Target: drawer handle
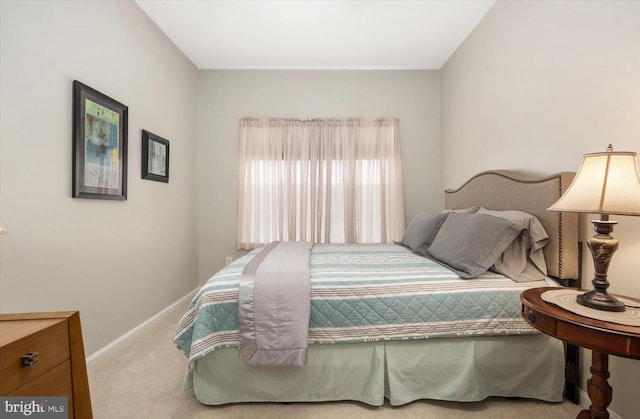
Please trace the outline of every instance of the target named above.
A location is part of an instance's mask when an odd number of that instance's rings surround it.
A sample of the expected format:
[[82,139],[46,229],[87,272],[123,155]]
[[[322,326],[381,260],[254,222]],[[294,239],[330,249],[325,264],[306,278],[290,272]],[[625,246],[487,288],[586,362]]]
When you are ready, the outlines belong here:
[[21,363],[22,367],[28,367],[33,365],[39,361],[39,353],[37,352],[31,352],[21,356]]
[[529,311],[528,315],[528,319],[531,323],[535,323],[536,322],[536,318],[535,314],[531,311]]

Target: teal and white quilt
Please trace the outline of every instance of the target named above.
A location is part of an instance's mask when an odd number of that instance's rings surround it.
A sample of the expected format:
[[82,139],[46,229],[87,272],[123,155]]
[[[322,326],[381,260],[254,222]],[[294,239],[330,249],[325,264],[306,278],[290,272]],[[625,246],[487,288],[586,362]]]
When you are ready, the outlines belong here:
[[[538,333],[521,318],[520,293],[526,289],[546,285],[545,281],[525,282],[518,283],[499,274],[487,272],[472,280],[462,279],[452,272],[433,261],[414,254],[405,248],[394,244],[368,244],[359,245],[315,244],[310,254],[311,284],[311,309],[308,334],[309,344],[433,338],[437,337],[527,334]],[[174,342],[191,362],[219,348],[239,346],[238,299],[239,281],[245,266],[260,251],[258,249],[237,260],[214,275],[197,293],[177,327]]]

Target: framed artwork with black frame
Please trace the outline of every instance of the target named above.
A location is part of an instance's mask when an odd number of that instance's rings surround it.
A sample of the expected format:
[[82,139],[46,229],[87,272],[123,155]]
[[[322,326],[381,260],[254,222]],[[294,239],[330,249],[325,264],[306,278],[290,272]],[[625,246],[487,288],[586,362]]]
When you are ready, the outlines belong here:
[[142,178],[145,179],[168,183],[169,181],[169,141],[148,131],[144,130],[142,132]]
[[117,101],[76,80],[73,83],[73,116],[72,197],[77,198],[85,198],[119,200],[127,200],[127,146],[128,124],[128,107]]

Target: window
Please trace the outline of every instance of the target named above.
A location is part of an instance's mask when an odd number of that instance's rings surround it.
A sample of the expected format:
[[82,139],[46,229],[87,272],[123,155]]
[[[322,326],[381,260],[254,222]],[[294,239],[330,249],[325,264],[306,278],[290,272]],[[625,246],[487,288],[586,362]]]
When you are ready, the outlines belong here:
[[319,243],[378,243],[399,240],[404,229],[404,216],[400,152],[397,119],[330,119],[312,120],[243,118],[241,124],[238,248],[251,249],[279,240],[301,240]]

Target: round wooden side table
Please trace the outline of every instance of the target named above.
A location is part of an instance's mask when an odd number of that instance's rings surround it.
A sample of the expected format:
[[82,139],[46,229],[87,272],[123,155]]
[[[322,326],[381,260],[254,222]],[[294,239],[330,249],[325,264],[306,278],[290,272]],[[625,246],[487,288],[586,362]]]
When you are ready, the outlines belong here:
[[[546,291],[558,288],[545,287],[529,289],[523,292],[520,297],[522,304],[522,316],[530,325],[544,333],[569,343],[592,350],[591,377],[587,383],[589,397],[591,401],[591,405],[588,410],[584,410],[579,413],[578,419],[601,419],[610,418],[607,408],[611,402],[613,391],[607,380],[610,375],[608,368],[608,356],[613,355],[640,360],[640,327],[630,326],[590,318],[569,311],[544,301],[540,296]],[[624,297],[630,300],[640,302],[640,300],[628,297]]]

